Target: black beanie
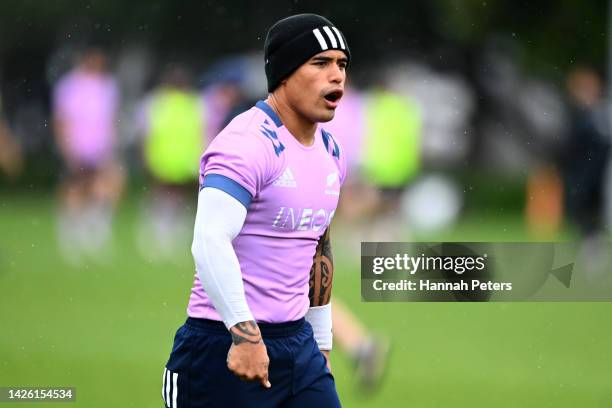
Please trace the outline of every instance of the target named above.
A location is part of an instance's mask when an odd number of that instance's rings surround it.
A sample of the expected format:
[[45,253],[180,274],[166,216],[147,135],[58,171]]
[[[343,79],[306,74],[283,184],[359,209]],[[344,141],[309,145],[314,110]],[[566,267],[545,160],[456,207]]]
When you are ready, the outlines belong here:
[[265,69],[268,85],[268,91],[272,92],[281,82],[300,66],[314,55],[327,50],[342,50],[350,61],[350,53],[347,41],[341,33],[330,21],[323,17],[315,14],[300,14],[285,18],[275,23],[267,32],[264,48]]

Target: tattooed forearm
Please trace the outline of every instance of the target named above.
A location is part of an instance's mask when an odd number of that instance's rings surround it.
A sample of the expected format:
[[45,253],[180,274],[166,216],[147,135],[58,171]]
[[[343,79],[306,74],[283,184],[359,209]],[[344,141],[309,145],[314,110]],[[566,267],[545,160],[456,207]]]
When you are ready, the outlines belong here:
[[329,260],[330,264],[333,264],[333,258],[332,254],[331,245],[330,233],[329,228],[328,228],[321,238],[320,242],[321,248],[321,256],[325,257]]
[[310,271],[309,292],[310,306],[321,306],[329,303],[331,294],[333,275],[333,258],[331,250],[330,232],[328,228],[320,239],[313,259],[313,264]]
[[248,321],[239,323],[230,328],[230,332],[232,337],[233,344],[238,345],[244,343],[249,343],[256,344],[260,343],[262,339],[260,331],[258,326],[255,321]]

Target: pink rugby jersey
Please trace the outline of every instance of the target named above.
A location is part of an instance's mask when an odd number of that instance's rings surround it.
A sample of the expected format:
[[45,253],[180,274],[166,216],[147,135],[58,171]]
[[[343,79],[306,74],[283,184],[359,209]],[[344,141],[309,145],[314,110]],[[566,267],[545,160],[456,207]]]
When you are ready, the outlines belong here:
[[[298,320],[305,315],[309,307],[309,275],[318,240],[332,221],[338,203],[340,188],[346,176],[346,161],[337,141],[319,125],[312,146],[304,146],[295,139],[283,125],[276,113],[262,100],[256,106],[236,117],[211,143],[201,158],[200,175],[200,188],[209,187],[219,188],[239,200],[248,209],[243,229],[232,243],[240,264],[247,302],[252,313],[257,321],[275,323]],[[196,273],[187,311],[190,317],[222,320],[207,296]]]
[[81,164],[96,165],[112,156],[116,141],[116,118],[119,101],[119,95],[116,81],[109,75],[89,74],[76,69],[60,80],[55,90],[54,97],[54,105],[55,113],[61,120],[66,129],[68,151],[74,159],[78,160]]

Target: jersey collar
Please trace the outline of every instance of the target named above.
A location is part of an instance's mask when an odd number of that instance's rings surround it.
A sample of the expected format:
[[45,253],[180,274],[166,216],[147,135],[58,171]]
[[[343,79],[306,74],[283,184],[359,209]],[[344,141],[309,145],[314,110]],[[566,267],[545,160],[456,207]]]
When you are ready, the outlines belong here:
[[279,117],[273,109],[264,101],[261,100],[257,102],[255,106],[261,110],[269,116],[273,121],[277,127],[279,127],[283,126],[283,125]]

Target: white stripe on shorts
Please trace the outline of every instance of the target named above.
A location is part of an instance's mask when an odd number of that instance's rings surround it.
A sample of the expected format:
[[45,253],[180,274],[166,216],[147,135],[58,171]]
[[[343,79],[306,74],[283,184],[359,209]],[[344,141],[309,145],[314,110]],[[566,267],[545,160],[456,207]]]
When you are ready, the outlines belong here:
[[172,401],[172,403],[171,407],[173,408],[177,408],[177,402],[178,392],[177,385],[178,373],[172,373],[173,381]]
[[170,379],[171,371],[169,370],[167,370],[166,377],[166,390],[165,400],[167,405],[171,408],[170,402]]
[[162,380],[162,397],[164,401],[165,406],[167,407],[166,396],[166,390],[165,392],[166,386],[166,380],[167,368],[164,368],[164,370]]
[[318,41],[320,45],[322,50],[327,50],[328,48],[328,46],[323,36],[318,28],[314,29],[313,28],[313,32]]

